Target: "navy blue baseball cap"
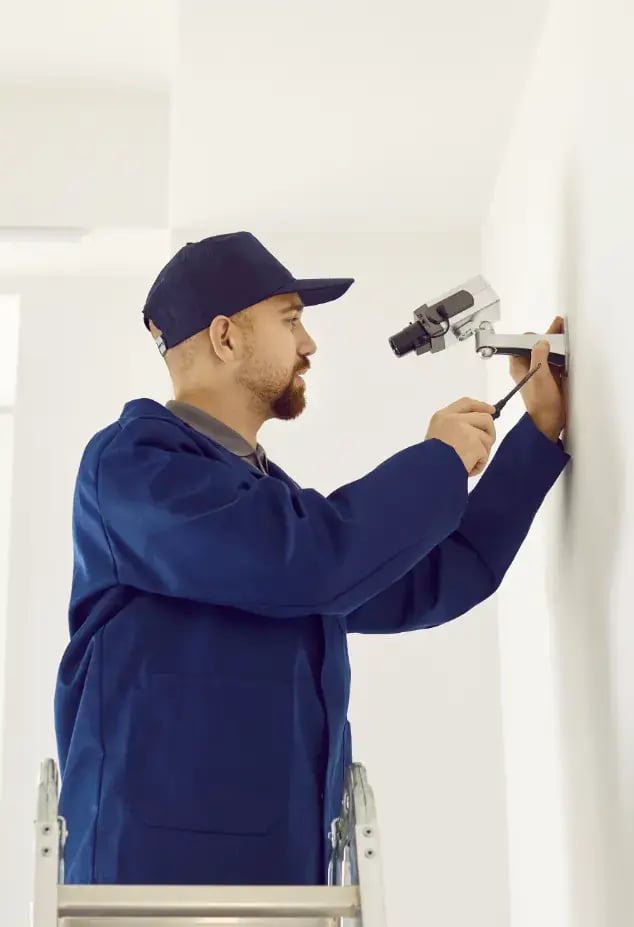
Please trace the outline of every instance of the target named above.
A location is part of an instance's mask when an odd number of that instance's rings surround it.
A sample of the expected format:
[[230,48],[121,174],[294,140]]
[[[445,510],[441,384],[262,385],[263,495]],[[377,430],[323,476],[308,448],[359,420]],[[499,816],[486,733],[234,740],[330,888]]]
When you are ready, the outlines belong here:
[[157,343],[162,354],[176,345],[208,327],[217,315],[231,316],[274,295],[297,292],[305,305],[321,304],[337,299],[349,289],[355,278],[331,278],[297,279],[249,232],[241,231],[206,238],[198,242],[189,242],[176,253],[162,270],[150,289],[143,311],[144,322],[148,330],[150,319],[162,333]]

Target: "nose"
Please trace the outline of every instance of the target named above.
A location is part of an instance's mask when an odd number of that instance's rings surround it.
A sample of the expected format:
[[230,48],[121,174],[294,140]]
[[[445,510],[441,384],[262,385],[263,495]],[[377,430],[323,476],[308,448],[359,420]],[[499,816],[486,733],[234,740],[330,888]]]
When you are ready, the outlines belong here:
[[316,353],[317,349],[317,346],[315,342],[308,333],[309,332],[304,331],[304,337],[299,348],[299,353],[303,356],[310,356]]

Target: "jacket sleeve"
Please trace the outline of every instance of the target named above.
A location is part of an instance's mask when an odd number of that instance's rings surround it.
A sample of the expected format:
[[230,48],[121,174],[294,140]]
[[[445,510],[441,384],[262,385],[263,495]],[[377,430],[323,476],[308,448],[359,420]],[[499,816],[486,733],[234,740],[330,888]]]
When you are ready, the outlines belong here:
[[126,424],[101,452],[96,479],[99,512],[119,583],[150,592],[234,607],[273,617],[297,617],[313,614],[344,616],[388,588],[457,528],[468,501],[466,470],[455,450],[435,438],[406,448],[383,462],[368,474],[325,497],[312,489],[295,489],[273,476],[246,480],[243,470],[222,458],[212,459],[182,447],[182,432],[177,427],[147,418]]
[[464,516],[459,527],[408,571],[403,577],[347,617],[348,632],[375,633],[395,633],[437,626],[464,614],[496,591],[528,532],[536,514],[544,499],[570,458],[560,442],[552,442],[537,429],[529,415],[525,414],[505,438],[469,498]]

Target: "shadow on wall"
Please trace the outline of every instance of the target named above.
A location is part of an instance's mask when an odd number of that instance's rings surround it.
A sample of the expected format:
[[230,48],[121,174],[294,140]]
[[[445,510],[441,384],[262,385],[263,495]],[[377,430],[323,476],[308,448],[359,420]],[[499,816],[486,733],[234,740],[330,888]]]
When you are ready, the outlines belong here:
[[550,561],[549,596],[554,605],[554,656],[559,684],[564,821],[569,884],[570,924],[580,927],[622,923],[628,874],[624,873],[626,818],[619,799],[619,743],[611,652],[611,594],[622,531],[625,487],[625,454],[614,409],[614,397],[608,364],[597,348],[595,325],[603,322],[584,305],[581,226],[579,191],[571,165],[564,191],[562,236],[561,305],[570,307],[572,355],[569,380],[571,403],[568,448],[573,457],[564,473],[562,509]]

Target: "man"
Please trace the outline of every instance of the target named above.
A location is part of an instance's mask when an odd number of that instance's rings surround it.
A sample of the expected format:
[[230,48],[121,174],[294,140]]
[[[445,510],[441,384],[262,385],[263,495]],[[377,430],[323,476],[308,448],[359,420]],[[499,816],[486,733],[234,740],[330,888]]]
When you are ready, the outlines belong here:
[[[189,243],[172,258],[152,286],[144,310],[145,321],[165,359],[173,381],[175,400],[164,406],[145,398],[127,403],[119,419],[90,440],[79,469],[74,506],[75,563],[70,608],[71,641],[60,663],[55,708],[62,786],[59,811],[67,819],[66,879],[70,882],[170,884],[318,884],[326,881],[329,823],[340,811],[345,768],[352,760],[350,728],[346,718],[349,695],[348,632],[395,633],[436,626],[463,614],[496,592],[543,500],[569,459],[558,439],[566,421],[561,390],[548,366],[548,344],[534,348],[532,360],[545,363],[522,391],[529,410],[505,439],[471,495],[466,483],[485,468],[495,439],[492,405],[465,398],[433,415],[425,440],[394,455],[364,476],[327,496],[300,487],[267,457],[256,436],[267,418],[294,419],[305,405],[304,373],[317,347],[304,328],[304,307],[338,299],[353,279],[296,280],[251,233],[241,232]],[[526,372],[527,362],[513,360],[515,382]]]

